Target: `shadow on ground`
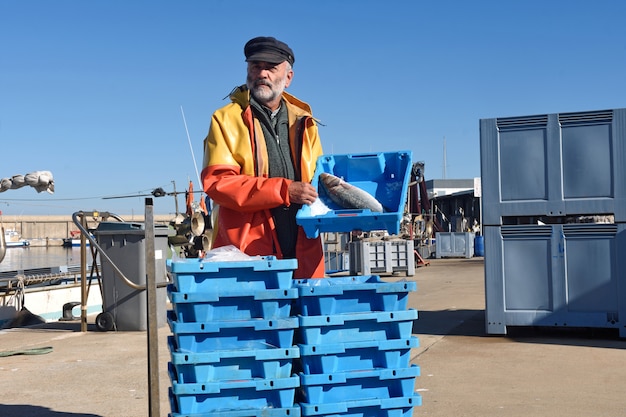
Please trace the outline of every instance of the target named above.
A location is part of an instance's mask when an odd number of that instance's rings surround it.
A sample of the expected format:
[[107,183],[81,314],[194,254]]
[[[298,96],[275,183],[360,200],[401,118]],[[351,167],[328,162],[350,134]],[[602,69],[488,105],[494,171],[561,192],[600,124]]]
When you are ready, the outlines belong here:
[[[81,332],[81,324],[79,320],[72,320],[70,321],[60,321],[48,322],[34,325],[14,327],[9,330],[14,331],[18,331],[22,330],[35,331],[39,330],[46,331],[54,330],[58,331],[62,331]],[[98,331],[94,323],[87,323],[87,331]]]
[[413,333],[418,334],[425,334],[445,336],[485,336],[484,314],[484,310],[466,310],[456,310],[418,311],[418,318],[413,325]]
[[103,417],[95,414],[75,413],[52,410],[46,407],[27,405],[6,405],[0,404],[0,416],[5,417]]
[[485,310],[440,310],[438,311],[418,311],[419,317],[413,324],[413,334],[451,336],[505,338],[512,341],[523,343],[563,345],[621,349],[626,349],[626,340],[619,337],[618,329],[602,328],[576,328],[554,327],[518,326],[507,326],[507,335],[491,335],[486,333],[485,326]]

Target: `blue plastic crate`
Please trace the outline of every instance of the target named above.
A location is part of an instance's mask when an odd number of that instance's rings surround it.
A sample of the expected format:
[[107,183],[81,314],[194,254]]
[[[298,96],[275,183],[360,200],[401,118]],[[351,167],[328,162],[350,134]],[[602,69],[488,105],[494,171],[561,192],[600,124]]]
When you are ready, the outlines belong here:
[[217,320],[246,320],[258,318],[265,319],[288,318],[291,314],[291,305],[298,295],[297,289],[276,289],[255,291],[251,294],[241,295],[237,288],[231,291],[199,292],[176,292],[174,285],[168,285],[168,294],[177,322],[197,322]]
[[422,400],[419,394],[415,393],[411,396],[395,398],[381,399],[372,399],[345,401],[334,403],[314,404],[304,403],[300,403],[301,411],[303,416],[347,417],[412,417],[413,413],[413,407],[422,405]]
[[303,374],[329,374],[337,372],[386,368],[405,368],[410,366],[411,349],[419,346],[418,337],[412,337],[408,339],[403,339],[379,341],[366,341],[316,345],[300,345],[300,361]]
[[176,289],[180,292],[211,292],[224,289],[233,288],[248,294],[252,291],[275,289],[290,289],[294,271],[297,267],[297,259],[277,259],[273,256],[268,256],[260,259],[241,261],[208,261],[201,258],[191,259],[167,260],[166,265],[167,269],[172,275]]
[[293,359],[300,357],[299,347],[283,348],[270,348],[261,345],[260,349],[225,350],[201,353],[179,352],[174,336],[168,336],[168,344],[171,360],[170,364],[173,366],[177,381],[184,383],[192,383],[223,380],[263,378],[263,379],[286,378],[291,376]]
[[395,339],[406,339],[411,338],[413,322],[417,317],[417,310],[411,309],[402,311],[386,312],[358,313],[317,316],[298,316],[299,322],[299,327],[296,338],[297,344],[320,345],[340,341],[349,342],[373,340],[380,341]]
[[[272,408],[250,409],[241,410],[217,411],[206,413],[192,413],[194,414],[173,412],[168,414],[168,417],[301,417],[301,411],[299,406],[284,408]],[[174,402],[175,406],[175,400],[170,396],[170,402]]]
[[350,371],[327,374],[306,375],[300,372],[300,382],[301,386],[299,392],[302,398],[302,402],[313,404],[335,403],[350,400],[377,399],[408,397],[413,396],[416,376],[419,376],[419,366],[415,365],[407,368]]
[[246,349],[255,348],[260,344],[265,344],[271,347],[280,348],[286,348],[294,345],[294,331],[298,326],[298,317],[266,320],[262,319],[203,322],[179,322],[175,320],[174,312],[170,310],[168,314],[168,323],[180,351],[193,352],[205,352],[219,350]]
[[408,294],[417,290],[417,283],[408,281],[385,282],[378,276],[373,276],[361,276],[339,277],[316,279],[304,279],[294,280],[294,285],[298,290],[299,297],[296,302],[294,313],[309,316],[348,313],[407,310]]
[[179,413],[207,413],[236,410],[274,408],[294,408],[295,388],[299,386],[299,380],[298,376],[276,379],[260,379],[233,381],[227,381],[197,384],[181,384],[176,381],[174,375],[169,375],[172,379],[172,385],[169,390],[172,409]]
[[[386,230],[391,234],[399,234],[401,224],[412,165],[412,151],[401,151],[399,152],[358,154],[330,155],[323,155],[318,158],[312,184],[318,190],[319,198],[331,211],[321,215],[314,215],[309,205],[303,205],[296,215],[296,222],[303,227],[308,237],[318,237],[320,232],[349,232],[353,230],[369,231],[374,230]],[[319,182],[320,173],[329,173],[339,177],[349,183],[366,191],[377,199],[382,205],[384,209],[383,213],[372,212],[368,209],[345,209],[332,202]]]

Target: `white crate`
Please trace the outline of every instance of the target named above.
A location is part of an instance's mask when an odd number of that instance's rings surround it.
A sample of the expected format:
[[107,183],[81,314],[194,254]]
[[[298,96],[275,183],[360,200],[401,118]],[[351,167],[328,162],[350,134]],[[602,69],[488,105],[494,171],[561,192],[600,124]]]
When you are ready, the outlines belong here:
[[391,274],[400,272],[404,272],[407,276],[413,276],[415,273],[415,264],[414,245],[412,240],[398,239],[392,239],[388,240],[365,240],[350,242],[349,248],[350,262],[350,275],[374,275]]

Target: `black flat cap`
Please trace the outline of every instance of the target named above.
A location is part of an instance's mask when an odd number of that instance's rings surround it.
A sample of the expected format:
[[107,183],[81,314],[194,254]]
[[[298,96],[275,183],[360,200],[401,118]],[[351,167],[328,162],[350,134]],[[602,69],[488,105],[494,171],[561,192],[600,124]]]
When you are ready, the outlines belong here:
[[244,47],[244,52],[247,62],[254,61],[261,61],[276,64],[286,61],[293,65],[295,61],[293,52],[288,45],[272,37],[256,37],[247,42]]

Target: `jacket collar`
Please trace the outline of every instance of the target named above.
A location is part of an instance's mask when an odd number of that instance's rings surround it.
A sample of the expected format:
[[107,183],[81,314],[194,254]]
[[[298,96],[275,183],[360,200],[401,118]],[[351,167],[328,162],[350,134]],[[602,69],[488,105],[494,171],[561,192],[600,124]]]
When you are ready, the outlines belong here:
[[[296,117],[307,116],[313,116],[309,105],[290,94],[285,91],[282,95],[285,103],[286,102],[289,113],[298,116]],[[230,98],[232,102],[238,105],[243,109],[247,108],[250,103],[250,93],[246,85],[244,84],[233,89],[230,94]]]

